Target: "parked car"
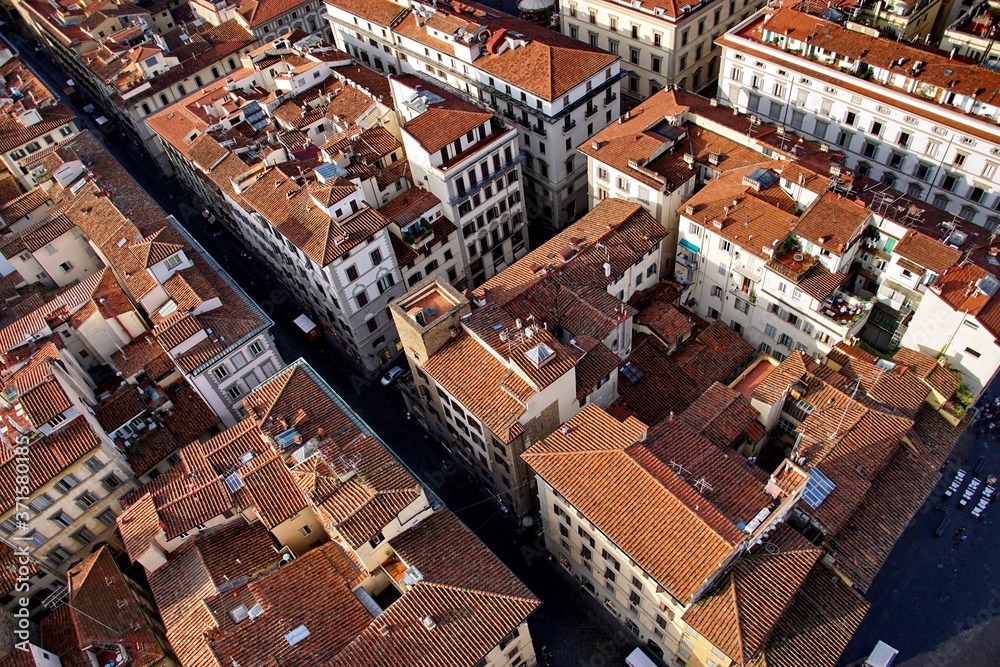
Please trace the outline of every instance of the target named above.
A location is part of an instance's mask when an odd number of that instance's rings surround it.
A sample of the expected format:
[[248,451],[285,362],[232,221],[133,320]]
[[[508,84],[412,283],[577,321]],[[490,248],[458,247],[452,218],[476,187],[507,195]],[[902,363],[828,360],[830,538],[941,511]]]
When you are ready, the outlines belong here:
[[381,384],[384,386],[389,386],[399,378],[404,372],[402,368],[398,366],[394,366],[383,375],[381,379]]

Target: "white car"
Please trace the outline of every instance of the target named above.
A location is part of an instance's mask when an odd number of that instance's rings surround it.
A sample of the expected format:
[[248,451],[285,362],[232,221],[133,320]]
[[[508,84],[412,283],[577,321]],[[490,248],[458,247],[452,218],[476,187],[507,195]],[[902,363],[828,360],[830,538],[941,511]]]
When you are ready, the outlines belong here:
[[389,386],[404,372],[402,368],[398,366],[395,366],[389,370],[381,377],[381,384],[384,386]]

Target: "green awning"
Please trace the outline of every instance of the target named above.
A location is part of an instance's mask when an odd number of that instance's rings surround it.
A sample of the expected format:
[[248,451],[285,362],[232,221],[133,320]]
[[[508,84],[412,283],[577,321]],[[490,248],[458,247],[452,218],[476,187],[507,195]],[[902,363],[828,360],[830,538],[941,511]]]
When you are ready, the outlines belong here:
[[681,247],[685,248],[695,253],[700,252],[700,248],[692,243],[685,239],[681,239],[679,243]]

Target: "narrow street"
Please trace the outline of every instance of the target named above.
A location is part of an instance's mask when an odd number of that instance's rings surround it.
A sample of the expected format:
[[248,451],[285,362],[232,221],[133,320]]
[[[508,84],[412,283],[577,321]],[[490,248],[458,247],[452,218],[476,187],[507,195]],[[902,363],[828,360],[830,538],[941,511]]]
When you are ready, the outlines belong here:
[[[193,205],[176,180],[163,178],[138,147],[119,136],[105,137],[81,108],[64,99],[77,113],[81,121],[168,214],[173,214],[275,322],[272,333],[286,362],[302,357],[307,360],[380,436],[396,455],[520,577],[544,603],[529,622],[539,656],[544,645],[551,657],[538,663],[562,667],[620,665],[639,642],[559,566],[548,559],[542,538],[531,531],[518,532],[516,523],[500,511],[499,505],[455,465],[445,449],[424,432],[416,421],[408,420],[399,389],[364,379],[349,361],[321,342],[309,343],[291,321],[302,312],[292,297],[256,261],[240,258],[244,248],[220,226],[210,224]],[[54,91],[61,91],[67,79],[42,52],[36,53],[31,42],[9,29],[3,36],[20,51],[19,55]]]

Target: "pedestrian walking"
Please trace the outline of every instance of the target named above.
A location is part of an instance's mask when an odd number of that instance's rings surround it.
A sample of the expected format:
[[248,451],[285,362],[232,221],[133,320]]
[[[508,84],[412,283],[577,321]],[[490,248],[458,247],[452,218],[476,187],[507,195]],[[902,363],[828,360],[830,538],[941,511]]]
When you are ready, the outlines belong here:
[[955,545],[956,547],[961,545],[961,543],[965,541],[968,537],[969,536],[962,534],[956,541]]
[[954,532],[953,538],[957,540],[964,532],[966,529],[964,526],[959,528]]

